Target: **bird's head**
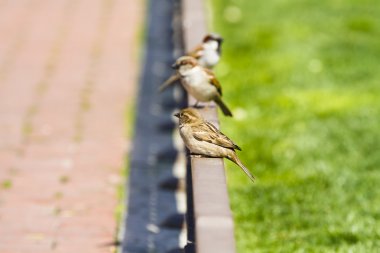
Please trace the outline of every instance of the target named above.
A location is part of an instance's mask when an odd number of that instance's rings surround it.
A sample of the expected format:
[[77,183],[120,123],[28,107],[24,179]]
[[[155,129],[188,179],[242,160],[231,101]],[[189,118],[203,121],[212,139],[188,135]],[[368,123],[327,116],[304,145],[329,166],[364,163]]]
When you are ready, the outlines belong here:
[[192,69],[197,66],[198,66],[197,60],[194,58],[190,56],[183,56],[179,58],[178,58],[174,64],[173,63],[172,68],[177,70],[180,74],[184,74],[188,71]]
[[203,119],[200,113],[196,109],[192,108],[187,108],[183,109],[179,112],[173,115],[176,116],[178,119],[179,117],[179,122],[180,124],[187,123],[194,123]]
[[209,41],[217,41],[220,45],[223,41],[223,38],[218,34],[214,33],[210,33],[206,35],[203,39],[203,43],[205,43]]
[[203,40],[203,46],[211,49],[220,51],[220,48],[223,41],[223,38],[219,35],[214,33],[210,33],[205,36]]

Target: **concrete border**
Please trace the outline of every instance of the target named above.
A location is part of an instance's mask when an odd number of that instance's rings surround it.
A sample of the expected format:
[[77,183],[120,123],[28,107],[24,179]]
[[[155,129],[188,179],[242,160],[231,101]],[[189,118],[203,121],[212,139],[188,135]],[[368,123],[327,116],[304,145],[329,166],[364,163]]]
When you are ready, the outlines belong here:
[[[235,253],[234,227],[232,215],[230,209],[223,160],[218,158],[191,158],[191,168],[193,196],[193,205],[195,233],[195,249],[197,253],[208,253],[212,252],[225,253]],[[182,0],[183,30],[183,34],[185,47],[185,51],[190,51],[194,46],[200,42],[207,32],[206,19],[204,1],[200,0]],[[204,118],[218,126],[217,108],[212,104],[204,104],[207,106],[200,110]],[[188,99],[190,107],[196,101],[189,95]]]

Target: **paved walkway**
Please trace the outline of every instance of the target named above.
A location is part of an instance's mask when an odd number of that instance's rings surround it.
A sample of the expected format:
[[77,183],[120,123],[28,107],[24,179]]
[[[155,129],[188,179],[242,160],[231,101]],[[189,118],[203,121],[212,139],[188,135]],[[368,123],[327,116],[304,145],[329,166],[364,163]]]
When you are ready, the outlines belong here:
[[143,1],[121,0],[0,0],[0,253],[42,253],[46,252],[83,253],[111,252],[110,246],[104,245],[115,240],[116,230],[115,209],[117,205],[117,185],[122,184],[120,175],[128,143],[125,139],[125,108],[133,102],[137,72],[137,34],[142,15],[141,6]]

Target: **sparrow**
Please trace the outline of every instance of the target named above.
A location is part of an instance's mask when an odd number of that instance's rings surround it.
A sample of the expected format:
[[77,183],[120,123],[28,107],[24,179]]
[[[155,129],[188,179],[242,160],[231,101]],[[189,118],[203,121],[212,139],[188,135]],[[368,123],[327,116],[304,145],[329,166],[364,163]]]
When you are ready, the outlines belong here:
[[212,123],[205,121],[197,110],[192,108],[186,108],[173,115],[179,118],[179,132],[186,146],[192,155],[198,155],[219,158],[226,158],[237,164],[252,181],[256,179],[242,163],[234,150],[240,150],[242,149],[215,127]]
[[179,58],[178,57],[177,61],[171,66],[178,71],[176,72],[180,75],[180,79],[182,84],[189,94],[191,94],[197,101],[196,106],[199,101],[204,102],[214,101],[221,109],[225,116],[232,116],[232,114],[228,107],[225,105],[221,98],[222,92],[221,86],[219,82],[212,71],[206,68],[204,68],[197,63],[196,59],[190,56],[183,56]]
[[210,69],[212,68],[219,62],[221,53],[221,45],[223,41],[222,37],[216,34],[212,33],[206,35],[203,39],[202,43],[196,47],[191,51],[187,53],[187,56],[191,56],[198,60],[198,63],[202,66]]
[[[202,43],[197,46],[192,50],[185,55],[191,56],[198,60],[199,65],[206,68],[211,69],[219,62],[221,53],[221,45],[223,41],[223,38],[217,34],[211,33],[206,35],[203,39]],[[159,91],[161,92],[176,81],[180,79],[180,77],[177,73],[172,75],[160,86]]]

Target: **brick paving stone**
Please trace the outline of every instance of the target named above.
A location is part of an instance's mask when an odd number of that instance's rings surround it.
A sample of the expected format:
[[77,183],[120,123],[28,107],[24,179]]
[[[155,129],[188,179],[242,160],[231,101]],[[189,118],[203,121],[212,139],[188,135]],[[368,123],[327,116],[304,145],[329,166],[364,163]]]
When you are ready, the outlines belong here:
[[117,185],[121,183],[120,175],[128,142],[125,138],[125,107],[133,102],[137,77],[137,34],[142,18],[142,1],[122,0],[30,0],[10,1],[0,0],[0,211],[0,253],[77,252],[85,253],[110,252],[113,248],[108,244],[115,240],[117,225],[115,219],[115,208],[117,204]]
[[[6,68],[6,72],[4,72],[0,81],[0,130],[2,137],[0,140],[0,147],[4,149],[17,149],[22,141],[24,117],[27,112],[29,107],[33,100],[35,91],[35,84],[40,81],[45,69],[44,65],[48,54],[47,47],[53,39],[54,33],[54,28],[58,22],[57,18],[53,18],[47,22],[43,14],[46,12],[52,13],[53,17],[58,17],[62,6],[48,1],[40,8],[32,8],[37,12],[33,15],[29,14],[33,18],[28,26],[28,29],[20,28],[21,31],[25,30],[29,33],[24,39],[24,45],[18,51],[10,55],[14,58],[6,59],[1,58],[2,61],[0,65],[11,62],[11,68]],[[29,5],[29,1],[23,1],[25,5]],[[13,43],[18,43],[16,38]],[[47,43],[44,47],[40,45]],[[61,1],[53,1],[57,3]],[[10,27],[13,24],[9,23]]]

